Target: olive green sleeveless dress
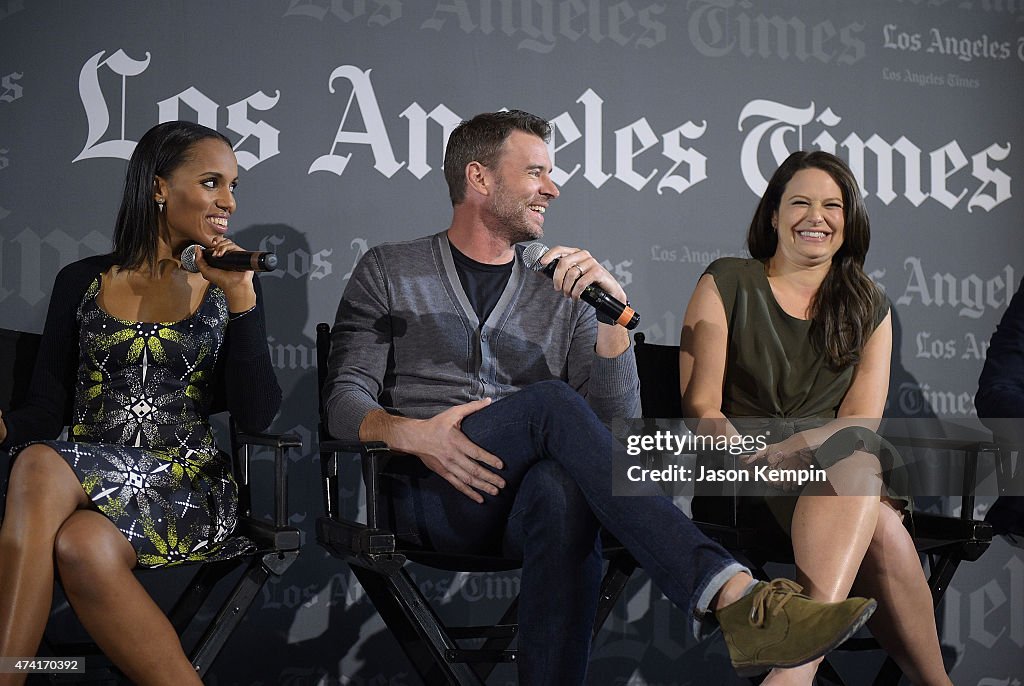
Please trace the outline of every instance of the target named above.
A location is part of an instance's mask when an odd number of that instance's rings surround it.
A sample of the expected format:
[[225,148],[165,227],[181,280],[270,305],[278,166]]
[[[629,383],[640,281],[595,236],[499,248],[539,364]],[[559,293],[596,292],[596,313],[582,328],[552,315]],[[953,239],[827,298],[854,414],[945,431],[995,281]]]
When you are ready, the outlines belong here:
[[[822,425],[835,418],[853,378],[854,367],[837,371],[830,369],[821,353],[816,351],[811,339],[811,322],[788,315],[776,300],[769,284],[765,264],[756,259],[722,258],[712,263],[705,272],[713,277],[724,304],[728,325],[727,363],[723,389],[722,411],[742,433],[767,436],[768,443],[776,443],[798,432]],[[908,501],[906,479],[898,453],[889,443],[869,429],[850,427],[836,433],[815,451],[815,463],[824,469],[857,450],[870,452],[880,459],[889,496],[897,501]],[[743,484],[742,492],[764,500],[787,532],[796,498],[765,484]],[[879,292],[874,319],[875,328],[883,321],[889,309],[888,300]],[[709,503],[694,502],[695,515]],[[748,500],[740,508],[758,507]]]

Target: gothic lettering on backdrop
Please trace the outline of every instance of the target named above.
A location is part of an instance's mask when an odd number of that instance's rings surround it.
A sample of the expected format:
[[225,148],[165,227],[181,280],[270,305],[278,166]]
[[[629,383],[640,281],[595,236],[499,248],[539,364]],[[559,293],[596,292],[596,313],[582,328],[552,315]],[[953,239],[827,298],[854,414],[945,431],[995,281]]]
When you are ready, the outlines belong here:
[[267,344],[272,366],[280,370],[305,370],[314,368],[316,364],[316,352],[314,347],[304,343],[291,343],[280,341],[274,336],[268,333],[267,338]]
[[10,103],[22,97],[23,91],[23,87],[17,83],[24,75],[20,72],[14,72],[3,76],[0,80],[0,88],[3,88],[0,92],[0,102]]
[[[23,76],[23,72],[13,72],[3,76],[0,80],[0,103],[11,103],[19,99],[23,96],[23,87],[17,83]],[[7,155],[11,152],[5,147],[0,147],[0,171],[6,169],[9,163]],[[10,215],[10,211],[0,205],[0,221]],[[0,15],[0,19],[4,18]]]
[[421,29],[440,32],[450,25],[465,34],[478,33],[485,35],[525,36],[516,44],[517,48],[543,54],[549,54],[563,38],[574,43],[585,37],[597,45],[609,40],[622,47],[649,49],[663,42],[667,36],[667,26],[656,18],[665,12],[666,2],[657,2],[644,4],[624,0],[612,3],[603,3],[592,0],[571,0],[554,3],[531,0],[505,1],[498,6],[488,0],[436,2],[431,16],[420,24]]
[[[942,633],[943,639],[960,652],[966,649],[968,643],[975,643],[986,649],[992,649],[999,643],[1012,643],[1017,651],[1024,648],[1024,561],[1018,556],[1011,556],[1000,570],[993,570],[996,576],[979,587],[971,590],[962,590],[951,587],[946,593]],[[982,679],[978,685],[989,684],[1020,684],[1019,680],[997,681],[993,679]],[[1009,615],[1009,622],[1005,619],[1007,611]]]
[[889,411],[895,403],[900,415],[907,417],[927,416],[931,414],[941,417],[967,417],[976,415],[976,409],[974,405],[974,394],[968,391],[936,389],[926,382],[919,383],[901,382],[896,389],[895,398],[890,394],[886,401],[886,410]]
[[702,56],[716,58],[739,53],[745,58],[786,60],[795,59],[800,62],[816,61],[825,64],[852,65],[864,58],[867,46],[859,36],[866,28],[864,23],[854,22],[838,27],[828,19],[809,25],[799,17],[747,13],[752,3],[734,0],[698,0],[687,4],[691,11],[687,25],[689,41]]
[[[308,172],[326,171],[342,176],[354,155],[348,148],[342,155],[338,146],[367,145],[374,160],[374,169],[389,179],[405,166],[419,180],[432,169],[426,162],[429,149],[437,150],[437,161],[440,166],[448,137],[461,118],[442,103],[428,112],[417,103],[412,103],[399,115],[408,121],[409,164],[398,160],[370,76],[372,70],[345,64],[332,72],[328,84],[331,93],[336,93],[335,80],[346,79],[350,87],[339,125],[328,153],[316,159]],[[637,157],[658,144],[659,138],[645,116],[615,131],[615,166],[613,174],[603,170],[602,141],[604,133],[603,99],[589,87],[575,102],[582,105],[584,129],[582,133],[573,116],[565,112],[551,119],[554,131],[551,150],[554,169],[552,177],[556,184],[564,185],[580,170],[579,164],[567,171],[557,165],[559,153],[582,139],[584,178],[598,189],[612,176],[639,192],[660,172],[658,168],[647,170],[646,174],[634,169],[634,162]],[[664,133],[660,137],[662,155],[673,163],[657,182],[658,194],[668,189],[681,193],[706,178],[706,156],[684,145],[684,141],[699,139],[707,129],[707,122],[687,122]],[[355,105],[363,123],[363,130],[347,130],[346,125]],[[441,135],[436,145],[429,145],[428,120],[441,127]],[[676,170],[684,163],[689,176],[676,175]]]
[[[853,131],[839,141],[832,131],[844,120],[828,106],[819,112],[813,102],[802,108],[768,100],[750,100],[739,113],[738,130],[750,129],[741,144],[739,167],[749,188],[760,196],[767,184],[759,155],[766,144],[777,165],[794,149],[817,148],[846,156],[867,198],[874,194],[886,206],[899,197],[898,186],[905,200],[917,207],[930,198],[951,210],[961,204],[970,212],[977,208],[989,211],[1011,197],[1011,177],[994,164],[1008,159],[1012,147],[994,142],[968,157],[955,139],[924,153],[921,147],[901,134],[892,144],[876,132],[866,137]],[[645,116],[612,131],[615,149],[614,169],[605,170],[603,155],[605,132],[604,99],[589,87],[575,100],[583,112],[564,112],[552,118],[553,135],[550,147],[554,182],[564,186],[578,174],[597,189],[613,178],[640,192],[658,177],[655,187],[658,195],[669,189],[680,195],[707,178],[707,156],[688,144],[701,139],[709,127],[708,121],[687,121],[658,135]],[[418,180],[434,170],[430,158],[440,167],[447,139],[462,117],[441,103],[428,110],[414,101],[397,116],[407,121],[408,160],[399,161],[371,79],[371,70],[344,64],[332,71],[328,80],[328,91],[348,95],[328,153],[314,159],[307,172],[325,171],[342,176],[353,158],[352,146],[368,146],[377,172],[390,179],[404,167]],[[75,161],[98,157],[128,158],[136,142],[126,138],[124,100],[127,78],[141,75],[150,64],[150,54],[138,61],[119,50],[105,59],[102,51],[86,61],[78,85],[88,121],[87,141]],[[240,166],[246,170],[278,154],[278,129],[263,120],[252,122],[249,110],[268,111],[279,102],[280,91],[271,96],[258,92],[227,107],[227,129],[243,136],[235,146]],[[216,128],[220,105],[193,86],[157,103],[161,122],[180,117],[182,104],[195,112],[199,122]],[[121,76],[121,106],[118,137],[102,140],[111,127],[110,110],[99,82],[99,71],[104,67]],[[642,154],[657,148],[660,140],[660,154],[670,165],[639,168]],[[901,158],[904,177],[900,185],[894,180],[895,156]],[[238,149],[251,137],[257,141],[258,154]],[[565,169],[558,160],[574,154],[583,160]],[[345,128],[358,112],[362,131]],[[869,155],[874,158],[873,183],[867,178]],[[431,132],[438,126],[440,134],[431,146]],[[964,179],[968,167],[973,184]]]
[[[348,99],[331,148],[331,152],[316,159],[309,168],[308,173],[319,171],[326,171],[342,176],[353,154],[341,155],[335,153],[337,146],[343,144],[369,145],[375,161],[374,168],[387,178],[391,178],[404,164],[396,160],[370,79],[370,69],[364,70],[352,65],[343,65],[332,72],[328,81],[328,87],[332,94],[336,92],[334,85],[335,79],[344,78],[350,82],[352,89]],[[366,130],[359,132],[345,131],[344,127],[354,101],[358,103],[358,108]],[[410,126],[410,138],[414,128]]]
[[[6,148],[0,147],[0,171],[5,170],[9,164],[9,160],[7,156],[10,151]],[[10,215],[10,211],[0,205],[0,221]]]
[[1008,40],[1000,41],[986,34],[971,37],[951,35],[937,28],[933,27],[924,32],[917,31],[911,32],[903,30],[899,25],[890,23],[883,26],[883,48],[909,52],[921,52],[954,57],[963,62],[970,62],[976,59],[984,59],[998,61],[1009,59],[1014,55],[1013,42]]
[[303,16],[323,21],[328,14],[346,23],[359,19],[371,26],[384,26],[401,18],[403,14],[402,2],[398,0],[373,0],[374,7],[367,7],[368,3],[364,0],[346,3],[333,0],[326,4],[315,0],[291,0],[289,8],[285,11],[284,16]]
[[[257,250],[275,252],[278,256],[279,268],[274,271],[263,274],[261,278],[282,278],[286,276],[296,279],[321,280],[331,275],[335,269],[330,259],[335,249],[323,249],[312,253],[302,248],[291,249],[285,245],[286,241],[284,237],[276,235],[267,235],[260,240]],[[279,340],[274,335],[268,334],[267,345],[274,368],[285,370],[305,370],[314,368],[316,363],[315,349],[305,337],[300,337],[298,344]],[[342,282],[347,282],[359,260],[369,248],[366,238],[357,237],[350,242],[350,247],[353,254],[350,269],[342,276]]]
[[[969,213],[978,208],[989,211],[1011,197],[1011,177],[992,163],[1007,160],[1012,146],[993,143],[968,157],[955,139],[924,154],[920,147],[902,135],[892,144],[876,133],[865,138],[853,131],[839,142],[830,130],[843,120],[828,107],[816,115],[814,102],[804,109],[766,100],[752,100],[740,112],[738,129],[743,132],[747,119],[765,119],[753,126],[742,142],[740,168],[750,189],[760,196],[767,184],[759,159],[760,149],[767,144],[777,165],[794,149],[814,147],[841,155],[843,148],[867,198],[873,194],[888,205],[898,197],[894,177],[894,152],[902,158],[904,170],[903,197],[916,207],[930,197],[950,210],[962,203],[969,189],[953,178],[970,165],[970,174],[976,184],[965,206]],[[553,180],[563,186],[583,168],[582,177],[597,189],[612,177],[640,192],[660,171],[656,167],[642,172],[635,169],[636,158],[658,144],[658,137],[645,116],[615,130],[615,165],[613,173],[603,168],[604,100],[590,87],[575,101],[582,106],[583,131],[569,112],[551,118],[554,133],[550,148],[554,165]],[[351,88],[329,153],[316,159],[308,172],[329,171],[341,176],[352,159],[352,152],[339,153],[339,146],[366,145],[373,156],[375,169],[389,179],[406,164],[398,160],[370,76],[370,71],[346,64],[332,72],[329,87],[335,93],[335,79],[346,78]],[[681,194],[707,177],[705,155],[684,144],[684,140],[698,140],[707,130],[709,124],[689,121],[661,135],[661,155],[673,163],[655,185],[659,194],[668,188]],[[415,102],[400,114],[408,121],[410,170],[420,179],[431,169],[426,160],[429,119],[441,126],[440,144],[435,147],[443,150],[452,129],[460,118],[442,104],[428,112]],[[582,139],[584,161],[568,170],[558,165],[560,153]],[[363,122],[363,130],[351,131],[345,127],[355,105]],[[867,188],[867,163],[869,151],[875,159],[874,188]],[[813,139],[803,128],[813,123],[821,127]],[[688,176],[674,173],[685,163]],[[922,179],[922,168],[927,169],[927,192]],[[797,132],[796,141],[787,141],[787,134]]]
[[[667,26],[657,18],[666,11],[667,3],[621,0],[611,3],[601,0],[561,0],[557,2],[529,0],[504,0],[499,4],[489,0],[442,0],[432,3],[421,2],[403,3],[398,0],[355,0],[347,2],[314,0],[293,0],[283,16],[307,17],[322,22],[330,16],[346,24],[353,23],[381,28],[401,19],[408,19],[407,25],[438,33],[443,31],[518,39],[515,48],[548,55],[563,39],[575,43],[582,39],[603,46],[609,41],[624,48],[651,48],[667,40]],[[405,8],[420,13],[415,17],[406,17]]]
[[[767,100],[752,100],[741,110],[738,127],[742,132],[748,120],[764,119],[752,126],[742,144],[740,166],[745,181],[754,193],[761,195],[767,186],[766,174],[761,170],[759,153],[763,145],[767,145],[775,161],[772,170],[794,150],[817,148],[846,158],[860,185],[865,198],[874,195],[886,206],[898,197],[894,182],[894,152],[902,158],[904,172],[903,197],[916,207],[930,197],[951,210],[968,194],[967,181],[951,179],[968,166],[968,159],[955,139],[924,155],[920,147],[902,135],[892,144],[876,133],[864,138],[854,131],[838,142],[830,130],[843,120],[827,106],[816,115],[815,103],[799,108]],[[1004,147],[994,142],[970,157],[970,175],[977,184],[965,207],[969,213],[978,207],[988,212],[1011,197],[1011,177],[989,163],[1007,160],[1011,147],[1008,141]],[[874,188],[866,188],[867,151],[872,153],[876,162]],[[927,193],[923,187],[922,168],[927,165],[929,183]],[[787,141],[787,136],[796,132],[796,141]]]
[[[128,159],[137,141],[127,139],[125,127],[126,118],[125,105],[129,78],[141,75],[149,66],[152,56],[147,52],[143,60],[135,60],[120,49],[104,59],[104,51],[95,54],[83,65],[79,78],[79,94],[86,113],[88,129],[85,145],[73,162],[94,158],[113,158]],[[227,115],[226,128],[242,137],[234,146],[239,166],[248,170],[279,153],[278,138],[280,131],[263,120],[253,122],[249,117],[249,110],[268,111],[279,102],[280,90],[271,96],[260,91],[226,107]],[[197,122],[218,130],[220,105],[194,86],[190,86],[182,91],[158,102],[158,123],[187,117],[182,106],[194,112]],[[105,68],[121,77],[119,94],[105,94],[100,85],[100,71]],[[110,134],[111,115],[107,97],[113,102],[119,102],[116,138],[101,139]],[[251,138],[255,140],[246,147],[256,147],[257,153],[241,149]]]
[[937,335],[930,331],[919,331],[914,338],[914,356],[919,359],[964,359],[984,361],[990,344],[988,339],[983,336],[979,337],[975,332],[969,331],[963,333],[962,337],[951,337]]
[[[443,0],[432,3],[408,3],[408,9],[421,12],[416,18],[408,17],[400,0],[385,0],[324,3],[313,0],[293,0],[283,16],[308,17],[322,22],[330,16],[343,22],[383,27],[405,18],[425,31],[502,36],[515,40],[515,48],[541,54],[550,54],[562,40],[577,43],[582,40],[598,45],[614,44],[629,49],[651,49],[667,41],[672,26],[661,20],[670,5],[666,2],[583,0],[542,1],[530,0]],[[750,11],[752,3],[735,0],[697,0],[687,3],[686,40],[703,57],[716,58],[737,54],[749,59],[772,59],[849,66],[863,60],[868,47],[861,37],[867,26],[859,21],[838,25],[830,19],[806,21],[801,17]]]
[[349,269],[342,277],[342,281],[347,283],[355,269],[359,261],[369,248],[367,238],[357,237],[350,242],[350,247],[354,252],[353,260]]
[[[4,249],[8,246],[15,246],[19,256],[17,263],[20,273],[16,292],[0,287],[0,303],[16,293],[24,302],[34,307],[48,297],[54,270],[88,255],[106,253],[109,248],[109,237],[93,231],[78,239],[59,229],[40,234],[28,227],[14,235],[0,234],[0,264],[2,264]],[[15,270],[4,270],[5,276]],[[16,285],[5,280],[6,285]]]
[[904,267],[907,273],[907,282],[902,294],[896,298],[895,303],[902,306],[918,304],[925,307],[940,307],[947,306],[954,309],[960,317],[978,320],[989,311],[999,312],[1007,307],[1016,290],[1015,272],[1012,265],[1007,264],[1001,272],[987,278],[971,273],[961,278],[948,273],[936,273],[926,276],[921,259],[912,255],[904,260]]
[[[1006,308],[1018,287],[1017,273],[1013,265],[1007,264],[995,272],[954,274],[944,271],[929,271],[924,260],[918,256],[908,256],[903,261],[904,275],[901,286],[893,288],[895,277],[886,284],[886,270],[876,270],[869,275],[887,291],[894,305],[915,310],[938,308],[946,308],[960,318],[961,323],[948,330],[921,329],[907,335],[910,353],[914,359],[939,361],[946,367],[957,359],[971,366],[970,378],[976,378],[977,366],[985,360],[992,328],[980,323],[983,318],[995,316]],[[901,382],[895,388],[886,405],[893,406],[904,416],[917,416],[928,413],[944,416],[966,417],[976,414],[972,388],[968,390],[939,388],[928,382]],[[970,322],[979,322],[979,331],[963,330]]]
[[312,281],[323,279],[333,273],[333,265],[329,259],[334,249],[325,249],[312,253],[302,248],[290,249],[286,248],[282,251],[281,247],[285,242],[285,238],[277,235],[269,235],[262,237],[256,250],[276,253],[278,258],[278,268],[273,271],[262,274],[260,279],[289,277],[299,279],[307,278]]

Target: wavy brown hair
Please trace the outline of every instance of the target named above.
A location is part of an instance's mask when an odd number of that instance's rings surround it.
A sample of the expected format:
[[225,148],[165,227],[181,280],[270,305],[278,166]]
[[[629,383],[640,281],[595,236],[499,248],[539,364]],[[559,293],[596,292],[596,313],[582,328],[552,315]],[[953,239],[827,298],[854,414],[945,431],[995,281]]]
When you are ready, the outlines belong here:
[[772,224],[773,215],[778,211],[786,187],[796,172],[810,168],[819,169],[827,173],[841,189],[844,209],[844,242],[832,259],[830,269],[811,302],[810,311],[812,341],[819,352],[824,355],[830,368],[837,370],[858,364],[864,346],[875,326],[875,312],[884,296],[876,285],[866,275],[863,268],[870,241],[870,224],[856,179],[846,163],[834,155],[823,151],[800,151],[792,153],[773,174],[755,212],[748,231],[747,246],[752,257],[765,262],[775,254],[779,238]]

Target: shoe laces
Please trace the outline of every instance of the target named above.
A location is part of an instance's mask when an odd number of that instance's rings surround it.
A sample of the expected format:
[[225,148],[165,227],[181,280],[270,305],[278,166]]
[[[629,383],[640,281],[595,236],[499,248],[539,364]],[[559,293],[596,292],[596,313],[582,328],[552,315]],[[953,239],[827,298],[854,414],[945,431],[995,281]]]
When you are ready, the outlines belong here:
[[766,583],[754,593],[753,602],[749,618],[752,625],[759,627],[763,626],[769,609],[773,616],[778,614],[788,601],[802,592],[803,587],[790,579],[775,579]]

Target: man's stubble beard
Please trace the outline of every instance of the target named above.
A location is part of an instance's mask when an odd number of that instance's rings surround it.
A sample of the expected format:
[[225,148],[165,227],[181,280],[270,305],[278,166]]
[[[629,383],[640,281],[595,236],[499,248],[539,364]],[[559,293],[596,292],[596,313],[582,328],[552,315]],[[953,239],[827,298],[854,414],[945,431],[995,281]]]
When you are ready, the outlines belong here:
[[493,221],[489,227],[494,234],[506,240],[511,244],[540,239],[543,235],[543,227],[535,225],[528,216],[530,211],[525,204],[520,204],[514,200],[508,202],[503,183],[499,180],[496,184],[494,198],[490,207]]

